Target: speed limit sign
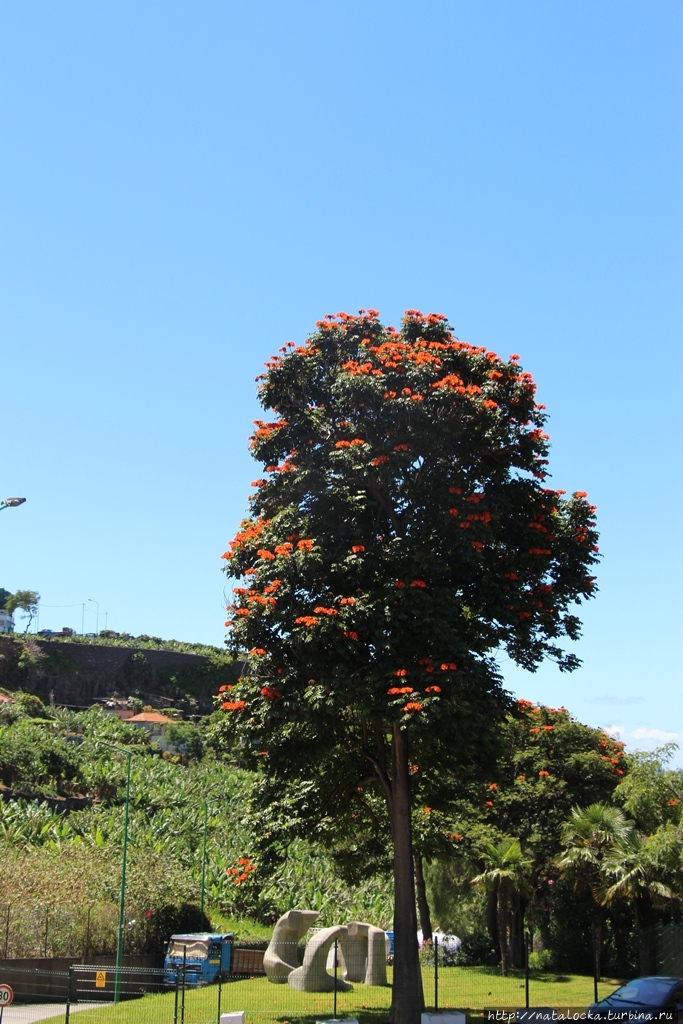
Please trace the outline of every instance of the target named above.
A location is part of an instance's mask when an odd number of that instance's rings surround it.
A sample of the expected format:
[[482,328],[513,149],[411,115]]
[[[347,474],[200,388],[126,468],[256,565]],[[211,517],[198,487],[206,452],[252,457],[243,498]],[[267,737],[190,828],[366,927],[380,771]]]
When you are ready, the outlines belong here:
[[0,984],[0,1008],[8,1006],[13,1002],[13,991],[10,985],[4,984]]

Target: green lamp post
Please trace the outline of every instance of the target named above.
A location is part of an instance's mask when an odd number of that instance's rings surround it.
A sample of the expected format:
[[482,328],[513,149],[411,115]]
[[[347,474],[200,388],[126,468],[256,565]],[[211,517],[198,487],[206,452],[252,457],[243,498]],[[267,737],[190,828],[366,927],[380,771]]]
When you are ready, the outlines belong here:
[[127,759],[125,805],[124,822],[124,837],[122,859],[121,882],[117,936],[114,998],[115,1004],[120,1001],[121,964],[123,952],[123,937],[125,917],[125,897],[129,810],[132,751],[103,740],[97,740],[97,743],[108,746],[125,755]]
[[217,797],[206,800],[204,804],[203,846],[202,853],[201,887],[200,914],[203,922],[204,911],[205,893],[206,860],[207,848],[208,814],[209,803],[220,802],[229,799],[228,797]]
[[24,503],[27,500],[23,497],[12,497],[0,500],[0,510],[7,508],[15,507]]

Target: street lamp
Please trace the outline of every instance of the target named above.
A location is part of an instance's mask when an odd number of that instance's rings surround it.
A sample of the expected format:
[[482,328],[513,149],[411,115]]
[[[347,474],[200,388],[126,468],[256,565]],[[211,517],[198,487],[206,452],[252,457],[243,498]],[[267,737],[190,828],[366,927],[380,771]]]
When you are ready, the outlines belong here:
[[114,1002],[118,1003],[120,999],[120,975],[123,950],[123,942],[126,872],[130,790],[131,765],[132,751],[103,740],[97,740],[96,742],[110,747],[124,754],[127,758],[126,788],[124,826],[124,838],[122,860],[121,883],[117,937],[115,986],[114,993]]
[[204,804],[203,846],[202,859],[201,884],[200,916],[203,924],[204,910],[205,888],[206,861],[207,847],[208,813],[209,803],[219,802],[231,799],[228,797],[217,797],[206,800]]
[[88,599],[89,602],[96,604],[96,634],[99,634],[99,602],[92,599]]
[[0,510],[6,508],[15,507],[22,504],[27,500],[23,497],[10,497],[5,499],[0,500]]

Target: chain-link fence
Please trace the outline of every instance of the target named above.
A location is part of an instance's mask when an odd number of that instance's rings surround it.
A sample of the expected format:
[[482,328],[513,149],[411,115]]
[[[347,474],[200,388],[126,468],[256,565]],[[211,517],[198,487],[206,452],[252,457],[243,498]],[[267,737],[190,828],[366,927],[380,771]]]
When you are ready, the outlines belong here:
[[[0,959],[47,957],[89,957],[113,955],[117,947],[119,904],[111,902],[94,902],[89,905],[76,908],[24,903],[0,905]],[[161,953],[164,943],[172,932],[198,930],[207,924],[198,908],[191,906],[150,909],[126,904],[123,925],[123,949],[129,954]]]
[[[264,951],[233,945],[227,961],[211,961],[188,946],[175,961],[168,960],[164,968],[122,967],[117,970],[112,957],[109,963],[78,963],[51,970],[0,962],[0,984],[12,988],[13,1004],[5,1009],[1,1024],[31,1024],[50,1017],[66,1023],[78,1012],[78,1024],[220,1024],[223,1014],[244,1013],[246,1024],[271,1024],[295,1021],[307,1022],[353,1017],[365,1024],[377,1024],[388,1019],[394,970],[384,948],[380,959],[362,942],[325,941],[316,937],[306,946],[284,943],[264,962]],[[479,975],[471,968],[448,966],[440,961],[437,942],[422,958],[422,973],[425,1004],[428,1011],[455,1009],[471,1011],[485,1007],[524,1007],[529,1001],[529,981],[517,973],[504,978],[493,968],[482,969]]]
[[[0,907],[0,954],[3,958],[58,957],[104,955],[114,952],[116,948],[118,920],[118,906],[114,904],[98,903],[85,908],[73,910],[57,906],[43,906],[32,904],[11,904]],[[135,920],[135,914],[128,914],[129,918]]]

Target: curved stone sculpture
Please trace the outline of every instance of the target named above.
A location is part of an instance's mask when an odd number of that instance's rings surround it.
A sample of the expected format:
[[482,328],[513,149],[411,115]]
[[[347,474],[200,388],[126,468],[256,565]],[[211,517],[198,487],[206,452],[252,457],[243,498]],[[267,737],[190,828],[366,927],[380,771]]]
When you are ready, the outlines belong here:
[[297,952],[297,944],[318,917],[319,911],[303,910],[296,909],[287,912],[277,921],[269,944],[264,954],[264,967],[266,975],[269,981],[276,984],[282,984],[286,983],[290,974],[298,967]]
[[384,931],[370,924],[361,922],[351,922],[347,927],[347,934],[341,941],[344,966],[343,977],[349,981],[362,982],[366,985],[387,986],[386,969],[386,940]]
[[[348,929],[344,926],[333,926],[321,930],[311,937],[307,943],[303,965],[292,971],[287,978],[288,984],[297,991],[318,992],[332,992],[335,987],[335,978],[327,972],[326,967],[328,952],[335,939],[339,938],[342,944],[346,941]],[[352,990],[353,986],[341,978],[337,978],[336,986],[339,991],[345,991]]]

